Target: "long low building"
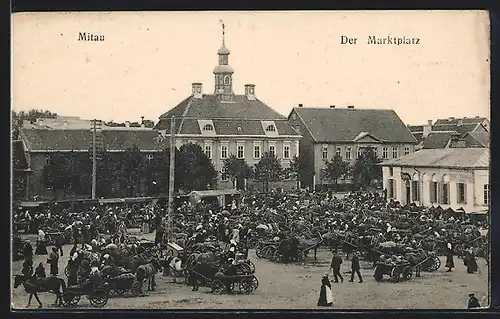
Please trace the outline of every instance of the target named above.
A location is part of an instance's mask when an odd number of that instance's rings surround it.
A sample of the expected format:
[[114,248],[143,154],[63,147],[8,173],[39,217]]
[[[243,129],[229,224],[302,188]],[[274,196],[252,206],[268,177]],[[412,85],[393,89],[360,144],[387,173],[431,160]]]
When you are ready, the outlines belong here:
[[420,206],[440,206],[445,209],[450,208],[454,210],[462,209],[468,213],[488,210],[490,202],[490,178],[489,174],[490,160],[490,151],[486,148],[454,148],[450,149],[426,149],[380,163],[383,168],[383,186],[387,193],[387,199],[398,201],[403,204],[414,203]]

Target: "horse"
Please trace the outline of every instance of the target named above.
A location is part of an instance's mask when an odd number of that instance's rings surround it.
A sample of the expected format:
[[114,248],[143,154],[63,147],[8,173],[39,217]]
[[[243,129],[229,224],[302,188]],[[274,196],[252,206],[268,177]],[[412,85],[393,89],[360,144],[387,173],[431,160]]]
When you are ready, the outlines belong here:
[[198,281],[206,282],[206,280],[211,281],[216,279],[216,275],[220,272],[219,268],[211,264],[202,262],[197,262],[193,267],[189,269],[189,273],[188,278],[193,287],[192,291],[198,291],[199,286],[198,285]]
[[211,252],[208,252],[204,253],[193,253],[188,257],[186,261],[186,265],[187,267],[194,266],[197,262],[208,263],[212,263],[216,261],[217,257],[215,253]]
[[160,271],[162,267],[160,263],[157,259],[153,258],[146,264],[140,265],[137,269],[135,273],[137,282],[141,284],[140,291],[142,294],[142,284],[147,278],[148,282],[148,291],[154,291],[156,285],[155,280],[155,274]]
[[39,309],[43,306],[37,294],[43,292],[48,292],[56,294],[56,299],[53,306],[62,306],[63,302],[62,299],[62,295],[66,289],[66,285],[63,279],[55,277],[42,278],[38,278],[29,276],[19,275],[15,275],[14,280],[14,288],[18,288],[22,284],[26,292],[30,293],[28,303],[26,307],[30,307],[31,301],[34,295],[39,304]]
[[311,250],[314,250],[314,259],[317,260],[317,250],[323,242],[323,238],[321,233],[320,232],[316,233],[319,235],[319,240],[315,238],[311,238],[307,239],[303,238],[299,238],[299,244],[304,252],[305,257],[307,257],[307,253]]
[[186,269],[182,267],[182,260],[178,257],[171,256],[167,257],[163,262],[163,267],[168,269],[170,274],[172,274],[174,284],[175,283],[178,276],[180,277],[184,275],[184,270]]

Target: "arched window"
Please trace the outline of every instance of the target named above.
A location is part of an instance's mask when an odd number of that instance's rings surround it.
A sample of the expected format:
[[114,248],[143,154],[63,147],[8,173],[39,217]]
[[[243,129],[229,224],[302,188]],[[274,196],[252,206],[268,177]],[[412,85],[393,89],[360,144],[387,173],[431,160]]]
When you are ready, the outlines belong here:
[[271,132],[275,132],[276,130],[275,126],[273,125],[269,125],[266,129],[266,131]]
[[203,129],[205,131],[213,131],[214,129],[213,125],[211,124],[206,124]]
[[433,203],[437,203],[438,201],[438,183],[436,174],[433,174],[430,180],[429,191],[430,189],[430,202]]
[[231,84],[230,83],[230,77],[229,76],[225,76],[224,80],[224,84],[227,85]]

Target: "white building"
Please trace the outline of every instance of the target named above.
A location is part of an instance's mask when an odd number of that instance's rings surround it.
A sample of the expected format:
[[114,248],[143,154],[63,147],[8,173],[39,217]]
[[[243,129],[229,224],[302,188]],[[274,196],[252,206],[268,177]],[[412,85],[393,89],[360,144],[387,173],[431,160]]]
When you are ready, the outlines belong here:
[[451,149],[425,149],[380,163],[383,167],[383,186],[387,191],[388,200],[392,199],[403,204],[413,203],[425,206],[440,206],[445,209],[450,208],[454,210],[462,208],[468,213],[488,210],[490,199],[490,184],[489,179],[490,153],[488,148],[455,148]]

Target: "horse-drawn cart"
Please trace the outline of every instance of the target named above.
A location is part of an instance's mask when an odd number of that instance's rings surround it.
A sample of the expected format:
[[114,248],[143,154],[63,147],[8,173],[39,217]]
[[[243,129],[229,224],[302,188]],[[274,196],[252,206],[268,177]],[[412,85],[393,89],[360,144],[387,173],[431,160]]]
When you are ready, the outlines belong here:
[[85,283],[85,284],[74,286],[70,286],[66,288],[62,295],[63,304],[66,306],[73,306],[77,305],[80,300],[82,295],[86,295],[91,305],[98,308],[105,306],[107,304],[109,297],[109,290],[106,283],[102,287],[93,288],[91,283]]
[[389,275],[393,282],[398,282],[402,280],[410,280],[412,276],[412,272],[413,268],[411,267],[409,262],[399,263],[393,263],[377,262],[374,273],[374,277],[377,282],[382,281],[384,275]]

